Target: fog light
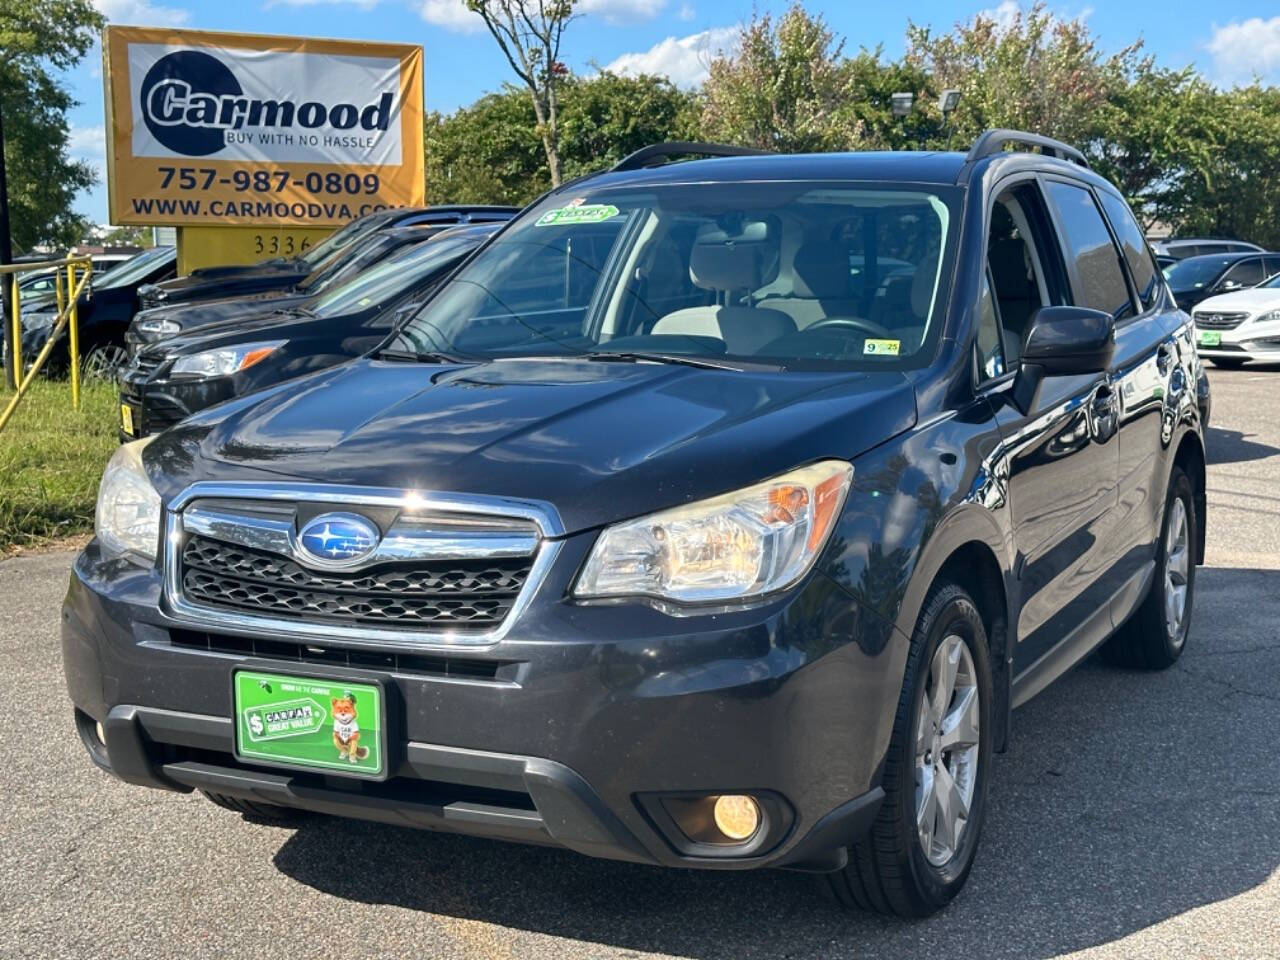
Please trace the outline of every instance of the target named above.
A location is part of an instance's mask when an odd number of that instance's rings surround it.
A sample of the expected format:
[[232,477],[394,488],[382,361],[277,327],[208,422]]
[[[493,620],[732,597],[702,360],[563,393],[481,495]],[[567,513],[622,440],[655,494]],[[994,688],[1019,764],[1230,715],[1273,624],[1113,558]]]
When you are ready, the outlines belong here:
[[716,826],[728,839],[741,842],[748,839],[754,835],[760,825],[760,809],[753,797],[742,795],[722,795],[716,799],[713,813]]

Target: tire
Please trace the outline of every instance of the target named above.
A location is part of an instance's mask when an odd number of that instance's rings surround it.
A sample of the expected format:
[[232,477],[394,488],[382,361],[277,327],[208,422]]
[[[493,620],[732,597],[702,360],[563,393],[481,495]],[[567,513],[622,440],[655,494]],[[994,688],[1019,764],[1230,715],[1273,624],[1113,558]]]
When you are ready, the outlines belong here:
[[1228,370],[1233,370],[1240,369],[1247,362],[1243,359],[1225,358],[1209,358],[1214,365],[1216,367]]
[[80,363],[82,376],[87,380],[98,380],[111,383],[118,383],[119,377],[128,362],[128,352],[122,345],[111,343],[100,343],[91,347],[82,357]]
[[[1157,670],[1169,667],[1179,658],[1185,646],[1193,609],[1196,561],[1200,532],[1192,483],[1180,467],[1175,467],[1170,479],[1156,556],[1156,571],[1146,597],[1131,617],[1100,649],[1101,658],[1112,665],[1136,669]],[[1181,587],[1181,615],[1174,624],[1166,610],[1178,602],[1176,590]],[[1177,535],[1180,510],[1183,523],[1182,536]],[[1178,559],[1179,542],[1182,555]]]
[[[972,867],[984,817],[991,748],[993,695],[987,636],[977,607],[966,591],[952,584],[939,584],[930,592],[912,638],[905,678],[895,718],[884,774],[885,799],[869,834],[849,848],[848,866],[822,878],[830,893],[844,906],[899,916],[926,916],[946,906],[961,890]],[[933,668],[943,651],[955,649],[952,639],[957,637],[964,652],[957,652],[958,673],[953,673],[954,696],[941,711],[945,721],[964,713],[971,721],[973,710],[961,711],[961,701],[970,689],[976,692],[977,744],[951,751],[939,749],[937,760],[963,793],[964,770],[972,774],[967,820],[958,831],[949,855],[937,845],[946,839],[930,833],[930,854],[926,854],[925,841],[917,825],[918,798],[924,782],[944,783],[928,762],[939,741],[928,739],[935,712],[926,710],[926,691],[934,688]],[[923,723],[925,738],[916,736]]]
[[202,790],[200,792],[210,801],[220,807],[240,814],[252,820],[271,823],[284,823],[296,821],[304,816],[303,812],[272,804],[238,798]]

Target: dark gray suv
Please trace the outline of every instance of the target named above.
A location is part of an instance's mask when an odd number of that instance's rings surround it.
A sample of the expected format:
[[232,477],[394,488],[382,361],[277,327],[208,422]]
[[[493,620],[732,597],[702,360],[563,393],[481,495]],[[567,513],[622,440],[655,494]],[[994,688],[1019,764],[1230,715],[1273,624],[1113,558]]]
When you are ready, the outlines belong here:
[[992,131],[967,153],[759,156],[710,145],[661,145],[548,195],[494,234],[372,355],[204,410],[154,438],[121,446],[102,480],[95,539],[77,559],[63,616],[63,656],[78,727],[93,759],[129,783],[202,792],[219,805],[265,817],[307,810],[563,847],[593,856],[706,870],[780,867],[820,874],[839,901],[897,914],[924,915],[954,898],[971,870],[986,809],[991,755],[1007,746],[1011,712],[1095,649],[1128,667],[1165,668],[1184,650],[1204,543],[1206,382],[1190,333],[1123,198],[1069,146],[1014,131]]

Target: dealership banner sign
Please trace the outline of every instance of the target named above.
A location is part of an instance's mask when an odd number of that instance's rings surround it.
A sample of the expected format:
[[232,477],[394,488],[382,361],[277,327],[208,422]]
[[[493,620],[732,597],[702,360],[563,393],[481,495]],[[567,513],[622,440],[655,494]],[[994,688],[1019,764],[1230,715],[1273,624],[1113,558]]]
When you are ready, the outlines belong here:
[[242,225],[290,224],[312,227],[334,226],[377,209],[424,202],[423,121],[423,54],[421,46],[110,26],[105,29],[103,47],[107,110],[109,210],[113,224]]

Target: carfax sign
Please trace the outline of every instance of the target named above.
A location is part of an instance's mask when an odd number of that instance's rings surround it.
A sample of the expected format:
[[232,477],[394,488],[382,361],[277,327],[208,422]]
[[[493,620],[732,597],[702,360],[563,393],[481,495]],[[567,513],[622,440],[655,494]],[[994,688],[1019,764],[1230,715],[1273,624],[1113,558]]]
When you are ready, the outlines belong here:
[[423,55],[419,46],[111,26],[105,29],[103,47],[107,113],[110,214],[112,223],[239,226],[291,224],[316,227],[333,226],[380,208],[421,204],[424,198],[422,81]]

